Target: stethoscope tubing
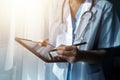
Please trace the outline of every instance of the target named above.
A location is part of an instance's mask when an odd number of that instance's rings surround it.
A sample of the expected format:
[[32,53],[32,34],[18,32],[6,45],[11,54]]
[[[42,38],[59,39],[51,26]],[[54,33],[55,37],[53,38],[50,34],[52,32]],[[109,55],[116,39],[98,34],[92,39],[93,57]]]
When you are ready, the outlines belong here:
[[[90,21],[92,19],[93,15],[92,9],[94,5],[94,0],[92,0],[92,2],[89,10],[84,12],[81,17],[84,16],[87,12],[91,12],[92,14],[90,19],[88,20]],[[62,24],[64,21],[64,7],[66,0],[64,0],[62,6]]]
[[[88,21],[88,24],[93,17],[93,14],[92,9],[94,5],[94,0],[92,0],[91,6],[90,6],[89,10],[86,11],[82,14],[80,22],[81,24],[81,20],[84,20],[82,18],[88,13],[92,14],[91,15]],[[64,0],[62,7],[62,23],[65,21],[63,20],[64,18],[63,19],[64,15],[63,17],[64,13],[64,7],[66,0]],[[86,30],[87,32],[87,27],[85,27],[85,28],[81,34],[80,37],[83,38],[85,34]]]

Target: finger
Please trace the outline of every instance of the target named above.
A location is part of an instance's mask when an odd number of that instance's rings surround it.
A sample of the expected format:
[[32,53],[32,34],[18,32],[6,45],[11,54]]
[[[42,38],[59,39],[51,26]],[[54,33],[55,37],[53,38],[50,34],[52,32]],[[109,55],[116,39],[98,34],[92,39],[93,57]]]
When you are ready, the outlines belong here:
[[56,48],[58,50],[65,50],[65,45],[61,45]]
[[57,50],[63,50],[70,51],[76,48],[76,46],[71,46],[61,45],[57,47]]
[[74,63],[76,61],[75,58],[76,57],[71,57],[60,55],[58,56],[65,60],[71,63]]
[[57,47],[58,50],[63,50],[70,51],[75,47],[71,46],[59,45],[61,46]]
[[68,57],[63,55],[59,55],[60,58],[64,60],[67,60],[68,62]]
[[53,60],[58,61],[66,61],[66,60],[58,56],[55,56],[54,58],[53,56]]
[[73,46],[66,46],[65,49],[66,51],[70,51],[73,50]]
[[76,56],[75,55],[73,51],[67,51],[59,50],[57,51],[58,55],[70,56],[68,57],[72,56]]

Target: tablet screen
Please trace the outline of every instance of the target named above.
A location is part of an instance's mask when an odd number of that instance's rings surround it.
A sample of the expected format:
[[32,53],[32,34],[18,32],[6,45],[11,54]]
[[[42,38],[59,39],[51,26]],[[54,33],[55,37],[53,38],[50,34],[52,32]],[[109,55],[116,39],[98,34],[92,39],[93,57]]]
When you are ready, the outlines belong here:
[[34,54],[41,59],[46,62],[65,62],[67,61],[59,60],[53,60],[53,58],[50,58],[52,57],[48,54],[49,53],[45,51],[49,50],[49,48],[47,49],[46,47],[42,47],[40,43],[41,42],[38,42],[26,39],[16,37],[15,40],[24,47],[32,53]]

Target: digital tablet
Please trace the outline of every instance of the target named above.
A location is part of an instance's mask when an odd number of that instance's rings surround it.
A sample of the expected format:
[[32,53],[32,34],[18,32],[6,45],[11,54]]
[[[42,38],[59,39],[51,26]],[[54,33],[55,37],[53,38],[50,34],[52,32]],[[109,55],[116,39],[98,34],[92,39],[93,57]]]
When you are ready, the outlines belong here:
[[[65,60],[59,59],[57,58],[59,57],[55,57],[53,60],[53,56],[52,58],[51,54],[49,54],[49,52],[46,54],[46,53],[44,54],[48,55],[48,57],[43,56],[40,52],[37,51],[38,49],[42,51],[42,49],[43,47],[42,47],[40,42],[38,42],[27,39],[20,38],[16,37],[15,40],[21,45],[31,52],[31,53],[35,55],[41,59],[46,62],[50,62],[48,63],[52,62],[50,63],[55,62],[67,62]],[[46,47],[44,47],[44,48],[45,48]]]

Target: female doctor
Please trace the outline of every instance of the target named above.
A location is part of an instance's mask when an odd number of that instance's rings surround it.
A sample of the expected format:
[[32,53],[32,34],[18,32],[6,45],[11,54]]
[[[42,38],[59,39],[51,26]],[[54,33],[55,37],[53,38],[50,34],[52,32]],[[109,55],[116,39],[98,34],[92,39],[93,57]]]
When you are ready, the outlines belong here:
[[[106,0],[53,0],[53,4],[51,5],[49,23],[49,44],[53,44],[51,45],[47,45],[47,47],[49,47],[47,51],[55,46],[57,49],[57,54],[58,54],[56,59],[61,60],[65,60],[69,62],[55,63],[46,64],[46,66],[45,79],[48,80],[105,80],[102,68],[102,63],[107,56],[109,56],[109,54],[107,50],[107,48],[115,47],[120,45],[120,25],[117,16],[113,12],[113,8],[111,3]],[[69,46],[75,44],[82,42],[88,42],[84,45],[76,46]]]

